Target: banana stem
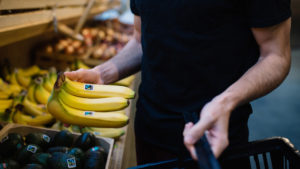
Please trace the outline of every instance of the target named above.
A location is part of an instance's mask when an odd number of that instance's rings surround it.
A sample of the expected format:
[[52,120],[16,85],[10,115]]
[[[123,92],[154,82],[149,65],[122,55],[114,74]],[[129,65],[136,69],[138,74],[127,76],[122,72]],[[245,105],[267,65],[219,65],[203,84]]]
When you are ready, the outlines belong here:
[[63,72],[59,72],[61,73],[58,73],[57,79],[54,85],[54,88],[56,91],[60,89],[64,83],[65,81],[65,76]]

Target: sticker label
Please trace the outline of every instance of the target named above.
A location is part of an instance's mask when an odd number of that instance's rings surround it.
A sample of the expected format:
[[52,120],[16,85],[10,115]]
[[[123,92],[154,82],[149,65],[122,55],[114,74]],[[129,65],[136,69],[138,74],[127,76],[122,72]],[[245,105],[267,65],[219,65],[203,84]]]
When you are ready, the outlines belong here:
[[92,91],[93,89],[93,85],[89,84],[85,84],[84,87],[85,90],[89,90]]
[[1,141],[1,143],[2,143],[9,139],[9,137],[8,136],[4,137]]
[[48,144],[50,141],[50,137],[47,135],[42,135],[44,141],[45,140]]
[[99,132],[94,132],[94,135],[100,136],[102,134]]
[[37,149],[37,147],[32,145],[28,145],[27,150],[28,151],[34,153],[36,153]]
[[75,157],[73,157],[68,159],[67,158],[67,162],[68,168],[76,168],[76,162]]
[[98,151],[99,149],[99,147],[94,147],[93,146],[92,151]]
[[85,114],[83,115],[88,116],[94,116],[94,112],[87,111],[83,113]]

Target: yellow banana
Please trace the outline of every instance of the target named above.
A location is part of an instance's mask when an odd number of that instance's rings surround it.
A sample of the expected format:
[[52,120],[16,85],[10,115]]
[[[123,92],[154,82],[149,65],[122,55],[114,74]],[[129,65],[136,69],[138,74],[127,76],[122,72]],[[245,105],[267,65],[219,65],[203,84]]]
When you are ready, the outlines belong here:
[[13,100],[11,99],[7,99],[9,100],[0,100],[0,109],[6,109],[12,107],[13,103]]
[[17,80],[16,75],[16,71],[18,70],[16,70],[10,75],[9,82],[12,84],[17,85],[21,86],[20,85]]
[[7,93],[7,92],[0,91],[0,99],[7,99],[12,95]]
[[25,88],[28,88],[31,82],[31,77],[30,76],[26,76],[22,74],[19,72],[17,72],[16,75],[17,80],[20,85]]
[[46,78],[44,78],[43,86],[47,91],[51,93],[51,92],[53,88],[53,85],[55,84],[51,84],[50,80],[47,76]]
[[112,84],[114,85],[127,86],[127,87],[130,86],[135,77],[136,76],[132,75],[130,76],[125,78],[118,81]]
[[57,81],[57,73],[55,68],[53,67],[49,69],[51,70],[48,72],[50,72],[49,76],[50,82],[52,86],[53,89],[53,84],[54,86],[56,79]]
[[50,98],[50,93],[41,85],[43,84],[38,84],[35,89],[35,99],[36,99],[38,103],[42,104],[46,104],[48,100],[49,96]]
[[128,106],[129,104],[128,100],[124,98],[120,97],[101,98],[97,99],[84,98],[80,97],[74,96],[61,89],[59,93],[58,92],[58,97],[67,105],[74,108],[82,110],[99,111],[110,111],[119,110],[124,108]]
[[61,130],[62,124],[60,121],[56,121],[56,123],[54,123],[51,127],[51,129],[57,130]]
[[43,108],[40,108],[42,107],[34,103],[27,99],[27,97],[25,97],[22,103],[22,104],[24,107],[24,111],[29,114],[33,116],[43,115],[45,111]]
[[47,70],[40,70],[39,73],[40,75],[44,75],[49,74],[49,71]]
[[124,129],[120,128],[98,128],[90,127],[86,127],[82,129],[82,132],[89,132],[94,134],[95,136],[106,137],[117,139],[123,135],[124,135],[125,132]]
[[90,67],[85,64],[81,61],[77,59],[78,60],[76,60],[72,63],[71,68],[72,70],[83,69],[90,69]]
[[40,72],[40,68],[38,66],[34,65],[26,69],[19,69],[19,73],[23,76],[32,76],[39,73]]
[[118,113],[102,113],[84,112],[80,114],[77,114],[74,110],[74,109],[66,105],[57,97],[58,92],[53,90],[52,93],[51,98],[50,96],[49,101],[47,104],[47,108],[49,112],[50,113],[57,119],[63,122],[64,123],[75,125],[83,126],[98,127],[122,127],[128,123],[128,118],[126,115]]
[[111,85],[102,85],[92,84],[88,84],[72,81],[66,78],[65,83],[64,81],[63,89],[69,93],[76,96],[90,98],[94,98],[113,97],[134,98],[135,94],[135,92],[129,88],[128,87]]
[[35,98],[35,91],[36,85],[35,84],[31,84],[28,89],[27,93],[28,99],[32,102],[37,103],[36,99]]
[[49,123],[53,121],[54,119],[52,115],[50,114],[41,115],[33,117],[32,117],[28,115],[23,114],[20,110],[17,110],[13,118],[13,120],[15,123],[31,125],[36,126],[41,126]]

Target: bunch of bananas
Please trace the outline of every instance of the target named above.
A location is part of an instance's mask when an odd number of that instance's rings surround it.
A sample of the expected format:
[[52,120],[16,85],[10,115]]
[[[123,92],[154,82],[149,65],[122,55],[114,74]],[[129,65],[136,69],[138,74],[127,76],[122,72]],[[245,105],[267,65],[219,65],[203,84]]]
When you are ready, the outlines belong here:
[[104,127],[110,128],[121,127],[125,126],[128,122],[128,118],[125,114],[124,109],[129,105],[129,101],[126,99],[134,98],[135,94],[131,89],[123,86],[106,85],[102,85],[86,84],[72,81],[68,79],[62,74],[60,74],[56,82],[52,91],[52,94],[48,101],[47,106],[48,111],[57,119],[64,123],[75,125],[91,127]]

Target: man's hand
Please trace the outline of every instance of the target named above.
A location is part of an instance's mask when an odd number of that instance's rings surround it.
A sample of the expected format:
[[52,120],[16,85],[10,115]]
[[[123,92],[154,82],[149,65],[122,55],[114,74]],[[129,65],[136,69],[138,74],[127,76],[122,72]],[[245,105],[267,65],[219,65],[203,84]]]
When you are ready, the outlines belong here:
[[86,83],[99,84],[103,84],[103,80],[101,78],[100,72],[94,69],[78,69],[80,70],[70,72],[66,72],[64,73],[70,80],[75,81]]
[[225,150],[229,143],[228,138],[228,130],[229,120],[231,112],[231,108],[227,105],[224,100],[219,97],[217,97],[205,105],[201,111],[200,118],[199,122],[195,124],[191,123],[187,123],[183,132],[184,138],[184,143],[186,147],[189,151],[193,159],[197,161],[197,156],[195,150],[194,144],[206,133],[207,138],[215,157],[219,157],[221,153]]

